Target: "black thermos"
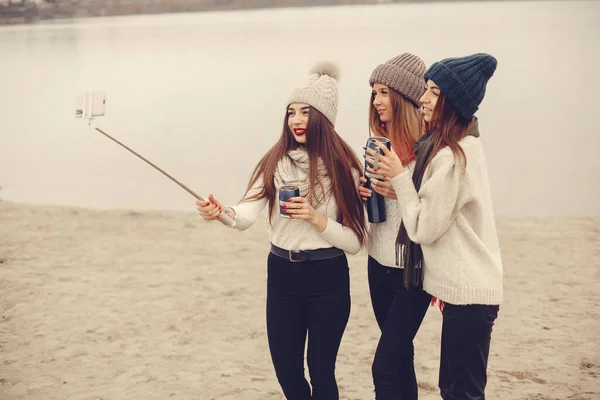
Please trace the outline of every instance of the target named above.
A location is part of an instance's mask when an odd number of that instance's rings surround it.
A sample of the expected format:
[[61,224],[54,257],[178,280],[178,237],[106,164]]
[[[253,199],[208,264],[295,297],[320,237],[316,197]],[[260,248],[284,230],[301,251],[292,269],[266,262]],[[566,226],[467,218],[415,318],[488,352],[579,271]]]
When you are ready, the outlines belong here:
[[[371,183],[371,177],[375,178],[379,180],[383,180],[383,176],[367,171],[366,166],[374,167],[365,160],[365,177],[367,181],[365,185],[366,188],[372,191],[372,196],[367,199],[366,204],[369,223],[380,223],[386,221],[386,217],[385,198],[374,190]],[[366,147],[374,150],[380,154],[384,154],[374,141],[378,141],[385,145],[390,150],[390,140],[384,137],[371,137],[367,140]],[[370,153],[365,152],[366,156]]]

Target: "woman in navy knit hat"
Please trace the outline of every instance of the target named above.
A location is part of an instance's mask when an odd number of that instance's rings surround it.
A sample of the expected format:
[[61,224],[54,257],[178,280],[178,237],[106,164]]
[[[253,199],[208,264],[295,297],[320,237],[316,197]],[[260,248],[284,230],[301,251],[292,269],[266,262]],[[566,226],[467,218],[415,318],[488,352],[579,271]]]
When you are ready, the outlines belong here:
[[423,274],[409,274],[416,280],[423,279],[424,290],[444,303],[439,380],[441,397],[447,400],[465,400],[484,399],[487,379],[487,365],[493,324],[497,317],[503,294],[503,270],[492,205],[491,194],[486,161],[479,135],[478,120],[473,116],[483,99],[488,81],[495,72],[497,60],[488,54],[475,54],[467,57],[451,58],[434,63],[426,72],[427,90],[420,100],[427,131],[416,145],[417,161],[411,177],[394,151],[381,146],[384,156],[379,158],[377,174],[389,177],[398,199],[402,213],[402,222],[397,241],[406,268],[417,268],[423,264]]

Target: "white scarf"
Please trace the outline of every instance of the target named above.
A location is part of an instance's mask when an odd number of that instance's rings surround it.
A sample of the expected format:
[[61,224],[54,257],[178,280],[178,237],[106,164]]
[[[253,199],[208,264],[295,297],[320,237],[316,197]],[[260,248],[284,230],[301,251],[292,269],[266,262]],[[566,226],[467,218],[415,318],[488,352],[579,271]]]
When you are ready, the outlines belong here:
[[[309,162],[309,156],[305,149],[301,148],[289,151],[278,163],[274,176],[275,189],[279,190],[283,185],[292,185],[297,186],[300,190],[300,196],[306,198],[315,206],[319,204],[324,204],[326,199],[330,193],[330,181],[325,167],[321,158],[319,158],[318,165],[318,179],[321,183],[320,186],[317,182],[315,189],[315,194],[309,193],[309,182],[308,178]],[[324,187],[325,193],[322,192]]]

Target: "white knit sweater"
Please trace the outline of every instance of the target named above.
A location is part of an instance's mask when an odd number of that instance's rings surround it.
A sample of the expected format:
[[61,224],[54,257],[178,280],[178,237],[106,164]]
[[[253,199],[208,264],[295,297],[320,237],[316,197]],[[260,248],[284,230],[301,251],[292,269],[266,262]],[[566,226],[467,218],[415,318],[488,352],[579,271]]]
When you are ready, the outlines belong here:
[[[301,220],[294,220],[280,217],[278,200],[274,207],[270,225],[268,231],[271,243],[286,250],[310,250],[335,247],[354,255],[361,249],[361,244],[355,233],[349,228],[344,226],[336,221],[337,215],[337,207],[333,194],[328,200],[327,204],[318,206],[316,210],[327,216],[328,220],[325,230],[320,233],[308,222]],[[242,231],[248,229],[259,217],[268,202],[266,198],[258,200],[244,202],[232,207],[235,211],[234,228]],[[260,178],[248,193],[248,197],[261,191],[263,184]]]
[[501,303],[503,294],[503,271],[499,244],[496,231],[486,161],[480,139],[468,136],[459,142],[466,156],[467,164],[465,174],[461,163],[456,163],[453,153],[448,147],[441,150],[433,159],[425,171],[420,190],[416,191],[408,170],[390,180],[397,194],[407,232],[411,240],[422,245],[424,260],[424,290],[446,302],[459,305],[472,304],[496,305]]
[[[399,268],[396,262],[396,257],[395,244],[402,218],[402,214],[400,206],[396,199],[385,198],[386,216],[386,221],[374,224],[370,224],[369,229],[369,235],[366,245],[369,255],[375,259],[379,263],[385,266]],[[410,177],[415,165],[414,160],[405,166]]]

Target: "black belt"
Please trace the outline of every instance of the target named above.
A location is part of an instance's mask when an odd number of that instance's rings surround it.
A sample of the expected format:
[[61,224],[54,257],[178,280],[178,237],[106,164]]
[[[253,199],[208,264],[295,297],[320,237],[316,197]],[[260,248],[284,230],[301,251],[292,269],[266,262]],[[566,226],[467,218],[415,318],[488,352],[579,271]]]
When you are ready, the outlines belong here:
[[329,259],[338,257],[344,255],[344,251],[335,247],[329,248],[324,248],[313,250],[286,250],[271,244],[271,248],[270,252],[279,257],[287,259],[291,262],[295,262],[312,261]]

